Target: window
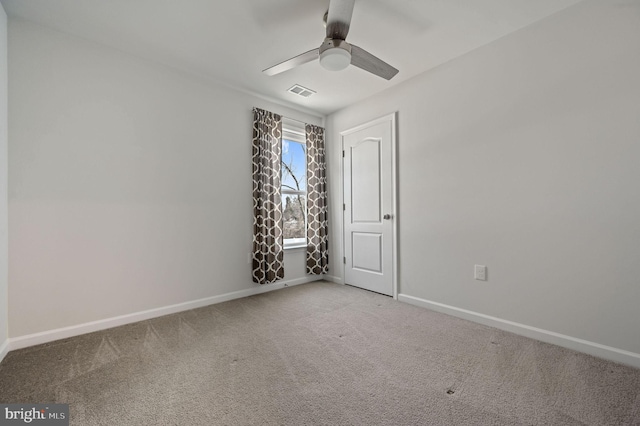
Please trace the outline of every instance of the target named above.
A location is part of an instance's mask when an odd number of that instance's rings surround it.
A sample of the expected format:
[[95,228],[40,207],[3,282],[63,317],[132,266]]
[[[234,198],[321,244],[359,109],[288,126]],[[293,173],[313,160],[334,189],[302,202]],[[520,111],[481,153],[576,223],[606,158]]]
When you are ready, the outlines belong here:
[[306,246],[306,192],[307,188],[306,175],[306,146],[304,129],[294,123],[283,121],[282,156],[282,185],[281,189],[282,197],[284,245],[285,249]]

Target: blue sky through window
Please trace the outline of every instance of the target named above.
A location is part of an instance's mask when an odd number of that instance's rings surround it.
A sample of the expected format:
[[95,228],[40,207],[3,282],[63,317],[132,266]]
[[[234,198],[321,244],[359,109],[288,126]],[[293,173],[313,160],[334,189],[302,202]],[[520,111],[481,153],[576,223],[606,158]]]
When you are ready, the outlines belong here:
[[[304,144],[284,139],[282,141],[282,160],[283,164],[282,171],[282,185],[283,189],[288,189],[306,191],[306,148]],[[298,185],[295,183],[297,178]]]

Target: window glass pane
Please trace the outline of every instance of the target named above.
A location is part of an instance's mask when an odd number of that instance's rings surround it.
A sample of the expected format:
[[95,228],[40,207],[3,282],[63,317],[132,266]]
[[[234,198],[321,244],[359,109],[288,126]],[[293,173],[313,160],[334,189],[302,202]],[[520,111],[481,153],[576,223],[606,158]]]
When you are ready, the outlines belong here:
[[305,238],[306,234],[305,219],[306,199],[305,195],[284,194],[282,196],[283,214],[284,218],[283,222],[284,228],[284,239]]
[[298,191],[306,191],[306,147],[304,144],[285,139],[282,139],[282,188]]

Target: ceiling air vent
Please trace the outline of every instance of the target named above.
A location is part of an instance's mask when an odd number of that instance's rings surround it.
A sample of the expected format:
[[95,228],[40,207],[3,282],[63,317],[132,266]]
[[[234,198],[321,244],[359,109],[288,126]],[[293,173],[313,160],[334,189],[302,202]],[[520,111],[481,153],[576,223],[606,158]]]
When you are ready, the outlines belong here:
[[295,84],[295,85],[288,89],[287,91],[296,95],[307,98],[311,96],[317,92],[297,84]]

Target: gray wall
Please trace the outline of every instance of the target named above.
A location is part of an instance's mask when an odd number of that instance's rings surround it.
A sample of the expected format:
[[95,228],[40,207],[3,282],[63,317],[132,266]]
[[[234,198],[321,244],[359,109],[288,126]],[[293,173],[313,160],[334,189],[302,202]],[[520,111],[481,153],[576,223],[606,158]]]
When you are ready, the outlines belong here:
[[[10,338],[106,319],[259,287],[252,283],[248,260],[252,235],[251,162],[251,110],[254,105],[315,124],[322,124],[322,120],[223,86],[198,81],[193,77],[95,44],[13,18],[9,23],[10,121],[9,190],[10,308]],[[304,252],[299,250],[285,254],[286,280],[306,280]]]
[[[398,110],[399,230],[400,293],[489,316],[640,354],[640,280],[638,273],[640,259],[640,77],[640,3],[636,1],[586,1],[430,71],[385,92],[327,117],[331,206],[341,205],[340,168],[341,160],[339,131]],[[332,208],[332,265],[340,265],[342,222],[341,209]],[[488,282],[473,280],[473,264],[488,265]],[[340,270],[331,271],[340,280]]]
[[8,77],[7,58],[7,16],[1,4],[0,5],[0,361],[6,348],[8,333],[8,303],[7,299],[8,293],[8,234],[7,181],[8,177],[7,164],[8,149],[7,142],[8,135],[7,126],[8,119],[7,90]]

